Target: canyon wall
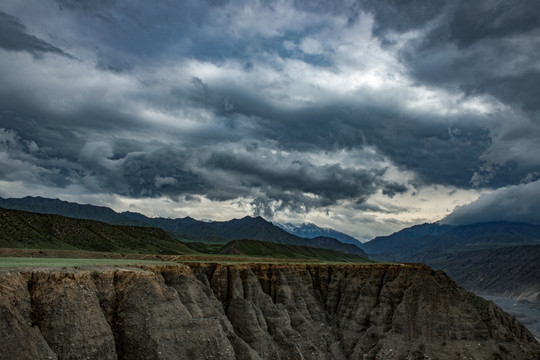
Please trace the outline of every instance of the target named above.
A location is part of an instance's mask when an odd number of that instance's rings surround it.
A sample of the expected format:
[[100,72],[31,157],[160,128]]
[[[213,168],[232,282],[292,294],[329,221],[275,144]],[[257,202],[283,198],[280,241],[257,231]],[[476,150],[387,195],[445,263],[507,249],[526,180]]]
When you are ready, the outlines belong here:
[[0,276],[0,359],[306,359],[540,359],[540,345],[522,325],[493,304],[465,291],[442,272],[435,272],[423,265],[354,265],[198,264],[128,267],[99,267],[84,269],[38,269],[3,272]]

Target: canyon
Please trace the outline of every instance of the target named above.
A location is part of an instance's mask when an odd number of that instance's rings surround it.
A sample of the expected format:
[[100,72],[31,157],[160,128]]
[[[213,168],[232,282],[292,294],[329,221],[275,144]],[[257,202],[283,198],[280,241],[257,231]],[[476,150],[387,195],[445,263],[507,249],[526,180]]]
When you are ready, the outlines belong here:
[[125,266],[105,266],[62,268],[16,268],[0,271],[0,359],[317,359],[540,359],[540,345],[531,333],[517,321],[492,303],[467,292],[442,272],[420,264],[387,264],[365,265],[338,264],[195,263]]

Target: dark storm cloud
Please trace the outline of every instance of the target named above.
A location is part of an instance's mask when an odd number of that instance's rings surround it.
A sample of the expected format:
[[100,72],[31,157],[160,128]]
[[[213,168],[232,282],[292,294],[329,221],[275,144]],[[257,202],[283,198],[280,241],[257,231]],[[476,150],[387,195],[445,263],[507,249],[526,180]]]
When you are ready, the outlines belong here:
[[459,87],[471,96],[482,94],[490,94],[504,103],[519,107],[527,111],[536,111],[540,109],[538,101],[540,89],[533,85],[540,75],[537,64],[540,56],[540,20],[537,13],[538,3],[534,0],[516,2],[485,0],[476,2],[457,1],[445,8],[438,23],[419,41],[406,48],[403,59],[409,64],[413,74],[422,82],[430,82],[438,85]]
[[[398,112],[391,108],[383,109],[373,104],[362,104],[361,108],[356,104],[344,102],[290,110],[278,107],[251,93],[244,89],[233,87],[212,89],[203,83],[199,84],[205,95],[193,100],[200,101],[201,106],[212,109],[219,115],[232,117],[240,115],[256,119],[257,131],[249,136],[276,139],[284,149],[307,151],[361,148],[366,145],[374,145],[402,169],[415,171],[419,176],[419,182],[425,184],[441,184],[468,187],[475,170],[480,168],[482,164],[478,157],[491,145],[488,128],[475,124],[476,117],[472,115],[467,119],[448,118],[455,126],[450,126],[440,122],[440,115],[433,114],[432,119],[424,115],[414,117]],[[504,184],[508,181],[518,182],[524,176],[523,172],[502,172],[494,180],[495,185]],[[233,105],[232,109],[226,111],[223,107],[225,97]],[[514,175],[513,179],[503,178]]]
[[4,12],[0,11],[0,47],[12,51],[27,51],[38,57],[42,53],[48,52],[66,55],[62,50],[30,34],[28,34],[26,26],[20,22],[17,18]]
[[390,0],[386,1],[370,0],[366,0],[363,9],[374,14],[375,21],[374,34],[385,36],[390,31],[402,32],[420,28],[424,26],[437,17],[449,2],[444,0],[423,1],[407,0]]
[[166,2],[152,3],[141,1],[83,1],[57,0],[60,9],[82,22],[85,26],[81,28],[77,26],[73,29],[86,45],[96,47],[96,54],[99,58],[98,65],[102,68],[117,71],[130,70],[135,64],[147,61],[153,57],[161,58],[160,54],[174,41],[180,41],[182,48],[189,45],[189,34],[197,35],[192,29],[207,16],[206,5],[202,2],[193,1],[181,2]]
[[405,0],[388,0],[384,1],[376,0],[364,0],[360,1],[350,0],[346,1],[308,0],[295,0],[294,3],[298,8],[317,13],[321,13],[325,14],[330,13],[348,17],[350,23],[357,21],[360,12],[364,12],[373,13],[375,20],[374,32],[384,34],[390,30],[399,31],[405,31],[423,26],[437,16],[448,1],[440,0],[425,1]]
[[[540,66],[540,20],[537,9],[539,4],[535,1],[508,2],[487,0],[476,2],[457,1],[445,7],[424,36],[411,41],[402,49],[402,58],[419,83],[462,91],[465,98],[475,99],[490,96],[506,106],[506,110],[490,115],[500,118],[500,128],[488,127],[489,137],[480,136],[473,155],[453,153],[469,164],[468,168],[474,173],[470,180],[470,186],[496,188],[510,184],[518,184],[539,168],[540,164],[537,160],[525,160],[535,158],[540,146],[539,135],[540,113]],[[481,142],[491,142],[490,148],[481,151]],[[484,164],[473,164],[478,160]]]
[[540,224],[540,181],[538,180],[525,184],[517,185],[501,188],[491,193],[482,195],[479,199],[472,203],[460,207],[440,222],[444,223],[458,225],[495,221],[523,222],[527,223]]
[[479,41],[489,38],[500,38],[527,33],[540,27],[538,13],[533,10],[537,10],[538,2],[534,0],[524,0],[516,2],[489,0],[483,0],[472,3],[463,1],[457,4],[449,22],[450,36],[450,41],[456,41],[459,47],[464,47],[469,46]]
[[[202,185],[198,175],[188,171],[193,162],[187,152],[163,147],[144,152],[132,150],[138,147],[133,142],[126,146],[110,137],[99,140],[85,142],[82,138],[77,144],[71,139],[64,138],[57,144],[68,143],[73,156],[69,158],[62,153],[51,148],[52,144],[23,139],[18,134],[11,130],[0,129],[0,144],[2,168],[0,180],[13,180],[26,176],[26,181],[30,181],[62,188],[74,184],[81,185],[91,191],[100,192],[110,192],[136,198],[146,197],[167,196],[173,197],[188,194],[203,194],[208,187]],[[62,150],[67,152],[67,146],[64,145]]]
[[383,195],[386,195],[390,197],[394,197],[396,194],[400,194],[404,193],[408,191],[408,188],[402,184],[396,183],[388,183],[383,189],[382,191]]
[[[166,61],[174,57],[185,57],[217,62],[232,59],[244,59],[258,56],[269,48],[279,48],[282,39],[293,35],[283,32],[274,37],[263,36],[254,31],[249,31],[244,35],[241,30],[234,30],[230,22],[246,20],[253,21],[253,25],[257,25],[257,20],[238,17],[238,12],[253,6],[257,9],[272,9],[274,5],[270,2],[216,1],[211,0],[150,2],[138,0],[128,1],[87,1],[55,0],[64,12],[69,12],[86,25],[83,29],[75,28],[82,40],[88,42],[87,46],[97,47],[96,55],[100,58],[98,64],[101,68],[116,71],[129,70],[138,65]],[[272,19],[260,18],[258,24]],[[250,66],[249,60],[245,61],[246,69]],[[246,15],[257,16],[252,13]]]
[[393,214],[406,213],[410,211],[409,208],[397,206],[390,203],[383,203],[385,204],[377,203],[378,204],[370,203],[362,203],[358,204],[355,204],[354,207],[355,210],[363,212],[377,213],[386,214]]
[[[378,193],[395,199],[412,187],[443,185],[460,188],[495,188],[519,183],[540,166],[538,160],[524,161],[538,146],[539,97],[539,26],[535,2],[466,1],[289,1],[271,2],[215,1],[92,1],[56,0],[52,5],[45,1],[46,16],[21,10],[14,0],[0,6],[0,46],[18,61],[0,53],[0,125],[4,140],[1,180],[32,179],[61,187],[76,185],[92,192],[139,198],[162,196],[193,201],[202,197],[218,201],[248,199],[257,213],[268,215],[284,210],[300,213],[349,201],[360,210],[369,211],[366,200]],[[64,52],[42,39],[52,40],[81,60],[59,56]],[[389,174],[390,167],[411,175],[406,180]],[[435,99],[436,105],[424,107]]]
[[41,149],[33,140],[23,139],[14,131],[0,128],[0,179],[10,181],[24,181],[30,184],[37,185],[37,184],[55,187],[65,187],[72,183],[71,176],[77,170],[77,166],[69,167],[67,161],[48,157],[45,153],[46,149]]
[[272,157],[270,149],[259,149],[259,156],[252,158],[247,153],[233,154],[216,148],[180,149],[160,147],[153,151],[129,151],[123,155],[117,153],[124,145],[110,138],[81,144],[75,161],[55,161],[55,157],[42,148],[32,140],[23,140],[13,131],[1,129],[0,142],[10,157],[1,159],[6,165],[0,175],[2,180],[9,180],[30,171],[36,182],[46,179],[48,184],[61,187],[73,184],[84,184],[89,190],[110,192],[136,198],[167,196],[176,199],[181,196],[194,199],[196,195],[206,195],[209,199],[219,201],[232,200],[242,197],[254,197],[253,204],[258,213],[265,214],[284,209],[305,212],[315,208],[333,205],[342,200],[353,200],[361,204],[381,186],[401,192],[407,190],[394,184],[387,184],[381,177],[385,170],[373,171],[347,169],[337,165],[327,165],[317,166],[306,160],[283,161],[281,156]]
[[243,156],[232,156],[226,153],[213,153],[204,166],[210,169],[220,169],[238,175],[239,179],[247,188],[262,187],[284,192],[288,191],[313,194],[326,201],[330,204],[342,199],[356,199],[363,200],[375,192],[382,172],[357,171],[350,169],[345,169],[338,165],[332,165],[316,166],[306,161],[300,161],[296,160],[289,163],[283,162],[276,159],[259,159]]

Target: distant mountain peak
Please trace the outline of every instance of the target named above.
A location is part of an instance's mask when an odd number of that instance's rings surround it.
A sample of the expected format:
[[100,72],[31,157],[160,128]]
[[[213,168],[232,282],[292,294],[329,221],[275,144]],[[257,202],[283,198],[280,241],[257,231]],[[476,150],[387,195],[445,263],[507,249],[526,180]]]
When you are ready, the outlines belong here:
[[275,223],[273,224],[292,234],[302,237],[311,239],[319,237],[324,237],[333,238],[343,243],[355,245],[361,247],[361,241],[345,233],[326,227],[321,227],[315,224],[311,223],[302,223],[298,224],[288,223]]

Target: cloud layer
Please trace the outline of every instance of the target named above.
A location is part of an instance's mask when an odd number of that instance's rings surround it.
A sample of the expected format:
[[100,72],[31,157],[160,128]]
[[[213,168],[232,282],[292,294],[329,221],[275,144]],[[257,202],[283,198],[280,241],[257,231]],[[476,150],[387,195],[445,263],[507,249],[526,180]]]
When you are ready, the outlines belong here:
[[457,225],[461,225],[495,221],[521,222],[535,224],[540,224],[540,181],[536,181],[527,184],[504,187],[496,190],[488,194],[483,195],[476,201],[469,204],[458,207],[454,212],[441,221],[443,223]]
[[[4,185],[3,195],[38,188],[72,197],[99,196],[104,205],[113,204],[115,196],[129,201],[169,199],[185,212],[200,207],[230,208],[230,215],[240,211],[267,216],[326,221],[360,235],[393,230],[416,221],[431,221],[483,192],[525,187],[539,178],[540,148],[540,29],[534,0],[513,4],[497,1],[432,1],[423,3],[398,1],[285,1],[193,1],[152,3],[141,1],[6,0],[0,6],[0,180]],[[424,201],[442,201],[438,215],[423,213]],[[441,188],[445,196],[433,196]]]

